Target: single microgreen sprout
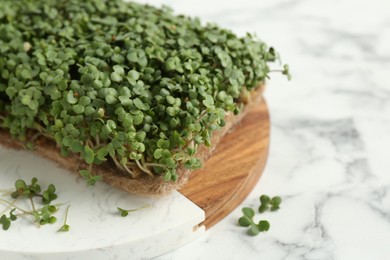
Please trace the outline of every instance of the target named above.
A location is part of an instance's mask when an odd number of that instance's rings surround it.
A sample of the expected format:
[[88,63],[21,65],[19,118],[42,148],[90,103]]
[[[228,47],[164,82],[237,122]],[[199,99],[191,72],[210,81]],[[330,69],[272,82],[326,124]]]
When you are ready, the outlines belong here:
[[2,226],[3,230],[5,230],[5,231],[9,229],[11,225],[11,222],[16,220],[18,218],[13,214],[16,209],[17,208],[15,208],[11,210],[8,218],[5,214],[0,217],[0,223]]
[[95,185],[97,182],[102,180],[102,176],[100,175],[92,175],[92,173],[88,170],[80,170],[79,173],[81,177],[85,180],[86,180],[87,184],[91,186]]
[[268,210],[273,211],[279,210],[282,200],[280,196],[276,196],[271,199],[270,197],[266,195],[262,195],[260,198],[261,205],[259,207],[259,212],[262,213]]
[[70,230],[70,226],[67,224],[67,220],[70,206],[69,204],[66,210],[65,216],[64,223],[57,232],[68,232]]
[[146,208],[150,207],[149,205],[145,205],[145,206],[139,208],[133,209],[129,209],[129,210],[118,207],[117,208],[117,209],[122,217],[124,217],[128,216],[129,213],[132,212],[138,211]]
[[[268,231],[270,227],[270,225],[267,220],[262,220],[257,224],[254,222],[253,217],[255,216],[255,212],[252,208],[246,207],[245,206],[242,210],[244,216],[240,217],[238,221],[239,226],[246,227],[250,227],[247,231],[248,235],[255,236],[262,232]],[[264,201],[269,201],[264,196],[263,198]]]
[[[270,223],[266,220],[261,220],[257,223],[254,222],[253,218],[255,214],[254,210],[252,208],[244,207],[242,210],[244,216],[240,217],[238,221],[239,226],[245,227],[249,227],[247,233],[252,236],[256,236],[261,232],[267,232],[270,228]],[[275,211],[280,208],[280,203],[281,205],[282,200],[280,196],[276,196],[271,198],[267,195],[261,195],[259,199],[261,204],[259,207],[259,212],[262,213],[268,210]]]

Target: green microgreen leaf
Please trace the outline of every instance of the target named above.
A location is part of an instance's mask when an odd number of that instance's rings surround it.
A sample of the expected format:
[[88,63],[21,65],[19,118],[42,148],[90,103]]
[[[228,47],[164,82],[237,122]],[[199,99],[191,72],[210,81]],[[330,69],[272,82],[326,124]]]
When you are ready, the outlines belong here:
[[67,95],[67,102],[70,104],[76,104],[77,102],[77,98],[76,100],[75,95],[73,91],[71,90],[70,90]]
[[17,190],[22,189],[26,189],[27,187],[26,182],[25,184],[24,180],[19,179],[15,182],[15,186]]
[[240,226],[245,227],[249,227],[251,225],[252,221],[251,219],[246,216],[242,216],[244,217],[239,218],[238,222]]
[[62,226],[61,227],[58,231],[59,232],[68,232],[70,230],[70,226],[67,224],[65,224]]
[[11,210],[9,214],[10,215],[9,219],[12,221],[13,221],[17,220],[17,216],[13,214],[15,212],[16,208],[15,208]]
[[263,213],[268,210],[269,206],[268,204],[261,204],[259,207],[259,212],[262,213]]
[[244,215],[245,216],[251,219],[254,217],[255,213],[255,212],[252,208],[246,207],[242,209],[242,211]]
[[92,150],[89,146],[85,146],[84,150],[85,154],[85,159],[86,163],[91,164],[94,162],[95,155],[93,149]]
[[265,195],[262,195],[260,198],[260,202],[263,204],[269,204],[271,200],[269,196]]
[[270,226],[269,222],[265,220],[260,220],[262,221],[259,221],[258,225],[257,225],[260,232],[264,232],[269,230]]
[[7,215],[2,215],[0,218],[0,223],[2,226],[3,230],[7,230],[9,229],[11,225],[11,221],[10,219],[5,216]]

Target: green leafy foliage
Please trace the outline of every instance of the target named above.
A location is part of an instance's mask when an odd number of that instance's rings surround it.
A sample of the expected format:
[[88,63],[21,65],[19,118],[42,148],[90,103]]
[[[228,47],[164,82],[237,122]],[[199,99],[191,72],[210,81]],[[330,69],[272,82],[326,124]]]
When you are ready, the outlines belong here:
[[[224,117],[227,112],[238,113],[242,104],[242,93],[248,93],[269,77],[270,70],[268,65],[279,58],[275,50],[249,34],[240,38],[230,31],[211,24],[202,25],[198,19],[177,16],[167,7],[160,8],[119,0],[70,0],[66,1],[26,0],[1,0],[0,12],[0,127],[8,130],[13,137],[25,142],[33,135],[48,137],[56,142],[64,156],[77,155],[88,165],[99,165],[104,162],[114,164],[121,170],[135,177],[141,173],[160,176],[168,181],[175,181],[178,177],[175,170],[180,164],[192,170],[202,167],[200,162],[195,156],[199,145],[211,146],[212,132],[225,125]],[[33,187],[25,188],[22,183],[19,191],[13,196],[21,197],[37,192]],[[83,171],[82,175],[91,185],[101,178]],[[281,73],[290,78],[289,68],[285,64]],[[35,147],[32,140],[27,147]],[[51,200],[49,193],[44,200]]]

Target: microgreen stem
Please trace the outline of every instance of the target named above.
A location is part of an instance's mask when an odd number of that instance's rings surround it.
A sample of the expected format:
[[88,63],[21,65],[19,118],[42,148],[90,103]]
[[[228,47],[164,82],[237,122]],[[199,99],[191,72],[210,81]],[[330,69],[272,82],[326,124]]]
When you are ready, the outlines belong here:
[[[124,165],[122,166],[115,157],[111,157],[113,161],[117,167],[123,170],[127,170],[124,168]],[[131,173],[131,172],[132,171],[128,172]]]
[[10,195],[13,191],[13,189],[0,189],[0,193],[3,193],[2,196],[6,196]]
[[196,123],[198,123],[206,116],[207,112],[207,110],[203,110],[196,121]]
[[65,217],[64,224],[65,225],[67,221],[69,209],[70,207],[70,205],[68,205],[66,209]]
[[29,198],[32,208],[33,211],[36,211],[35,205],[32,197],[29,197]]
[[36,124],[34,125],[34,129],[35,129],[41,133],[43,133],[47,130],[45,128],[38,124]]
[[89,139],[87,139],[86,142],[86,144],[90,146],[90,147],[94,147],[93,142]]
[[136,160],[136,163],[139,168],[143,171],[149,175],[153,177],[154,176],[152,172],[148,169],[141,165],[142,164],[138,161],[140,160]]
[[42,133],[40,132],[38,132],[32,136],[30,140],[32,142],[36,141],[41,135],[42,137]]
[[100,147],[100,138],[98,133],[95,137],[96,142],[96,146],[99,147]]
[[127,167],[127,165],[123,164],[123,168],[133,177],[136,177],[138,175],[136,174]]
[[[23,212],[23,213],[30,214],[31,214],[30,212],[23,209],[15,205],[12,205],[12,207],[13,207]],[[2,203],[2,204],[7,206],[11,204],[11,202],[4,200],[0,198],[0,203]]]
[[9,204],[0,214],[1,215],[5,213],[7,211],[12,207],[13,207],[17,200],[18,199],[14,199],[13,201],[9,203]]
[[147,204],[139,208],[128,210],[126,211],[130,212],[133,212],[144,209],[152,207],[151,206]]

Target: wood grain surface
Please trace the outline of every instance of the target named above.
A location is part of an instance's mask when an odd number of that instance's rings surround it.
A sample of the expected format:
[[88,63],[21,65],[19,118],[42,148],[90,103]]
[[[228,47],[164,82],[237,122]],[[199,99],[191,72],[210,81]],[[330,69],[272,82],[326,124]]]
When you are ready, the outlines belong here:
[[180,192],[204,210],[206,214],[206,220],[202,224],[209,228],[220,221],[240,204],[255,186],[261,175],[265,165],[268,154],[270,127],[270,123],[268,110],[265,100],[252,109],[235,129],[224,137],[218,145],[212,156],[207,160],[203,169],[197,171],[192,174],[188,183]]

